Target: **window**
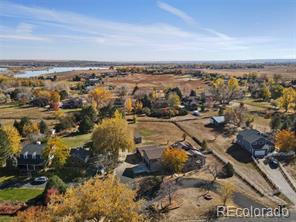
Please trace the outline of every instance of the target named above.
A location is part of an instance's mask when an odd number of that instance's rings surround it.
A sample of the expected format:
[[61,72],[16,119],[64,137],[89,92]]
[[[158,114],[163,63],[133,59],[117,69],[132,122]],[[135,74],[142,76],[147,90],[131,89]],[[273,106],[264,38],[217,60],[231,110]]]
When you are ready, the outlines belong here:
[[24,159],[28,159],[28,151],[26,151],[23,155]]
[[36,159],[36,153],[35,151],[32,155],[32,159]]

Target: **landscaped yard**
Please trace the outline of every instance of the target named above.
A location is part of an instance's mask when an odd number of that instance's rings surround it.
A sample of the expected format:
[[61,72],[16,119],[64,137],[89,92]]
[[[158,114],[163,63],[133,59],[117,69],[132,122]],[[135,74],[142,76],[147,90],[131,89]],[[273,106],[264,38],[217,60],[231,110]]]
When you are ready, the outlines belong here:
[[13,201],[20,201],[25,202],[36,197],[42,193],[43,191],[43,189],[31,189],[13,188],[10,188],[6,189],[0,190],[0,201],[4,201],[8,200]]
[[71,136],[67,136],[62,138],[63,142],[69,147],[71,148],[78,147],[82,146],[87,143],[91,140],[91,135],[92,135],[90,132],[89,134],[77,135]]

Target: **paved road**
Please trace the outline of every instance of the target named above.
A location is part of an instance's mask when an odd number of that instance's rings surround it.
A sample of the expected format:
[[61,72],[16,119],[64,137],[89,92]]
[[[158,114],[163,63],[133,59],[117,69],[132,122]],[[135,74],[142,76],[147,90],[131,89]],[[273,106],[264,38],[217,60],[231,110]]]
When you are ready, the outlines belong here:
[[279,188],[282,193],[295,205],[296,205],[296,192],[292,189],[290,185],[286,180],[278,168],[276,169],[271,169],[267,163],[266,166],[263,162],[263,159],[260,159],[259,162],[259,166]]

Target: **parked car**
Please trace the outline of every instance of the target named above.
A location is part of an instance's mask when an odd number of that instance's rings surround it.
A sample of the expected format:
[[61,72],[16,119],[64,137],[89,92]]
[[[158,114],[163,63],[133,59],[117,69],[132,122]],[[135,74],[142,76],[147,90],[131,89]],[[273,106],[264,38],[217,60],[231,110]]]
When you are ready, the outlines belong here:
[[40,176],[42,177],[38,177],[33,180],[33,183],[36,184],[42,184],[47,182],[48,181],[48,177],[44,176]]
[[270,158],[269,163],[270,168],[275,169],[279,166],[279,161],[278,160],[274,158]]

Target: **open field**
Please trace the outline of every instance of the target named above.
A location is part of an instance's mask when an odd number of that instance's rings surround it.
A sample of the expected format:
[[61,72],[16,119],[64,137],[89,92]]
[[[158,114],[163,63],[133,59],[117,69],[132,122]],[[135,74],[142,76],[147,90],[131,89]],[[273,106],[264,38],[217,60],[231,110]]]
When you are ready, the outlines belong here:
[[[223,202],[221,198],[221,192],[220,187],[227,183],[233,185],[234,190],[232,195],[227,202],[228,206],[246,207],[241,205],[242,202],[247,205],[273,207],[273,203],[271,203],[269,199],[265,197],[261,197],[257,194],[238,178],[236,176],[226,179],[217,179],[214,185],[209,192],[212,198],[211,200],[205,200],[202,196],[207,190],[201,185],[212,180],[212,176],[205,170],[201,170],[196,173],[184,176],[179,180],[175,194],[175,197],[181,200],[182,203],[180,207],[168,213],[169,219],[173,221],[181,221],[197,219],[201,219],[201,216],[205,216],[208,211],[213,208],[217,205],[221,205]],[[216,158],[211,155],[207,155],[207,165],[216,163],[221,165],[220,162],[217,162]]]
[[258,73],[259,75],[263,74],[271,77],[276,74],[281,74],[284,79],[295,79],[296,73],[296,66],[295,64],[292,64],[288,65],[282,65],[266,66],[262,69],[258,68],[242,69],[203,69],[201,70],[207,73],[216,73],[228,75],[233,76],[243,76],[244,74],[253,73]]
[[131,91],[137,84],[140,89],[148,89],[152,90],[154,88],[158,89],[162,88],[173,87],[179,87],[184,94],[189,94],[191,89],[197,89],[203,90],[208,87],[201,80],[192,78],[187,75],[181,75],[165,74],[161,75],[141,74],[131,74],[123,77],[114,78],[110,78],[106,79],[106,84],[110,84],[116,86],[127,86]]
[[10,104],[6,105],[1,105],[0,108],[0,123],[12,123],[15,121],[13,120],[18,120],[23,117],[27,117],[33,121],[39,121],[43,119],[47,121],[49,125],[53,125],[55,121],[52,112],[48,112],[46,109],[42,108],[26,106],[18,106],[13,104]]
[[[135,131],[139,131],[142,136],[143,140],[142,142],[144,145],[153,144],[166,145],[174,143],[174,142],[182,140],[183,132],[177,127],[172,123],[168,122],[138,122],[138,123],[128,125]],[[187,138],[188,141],[194,145],[196,145],[194,141],[193,141],[189,138]]]

